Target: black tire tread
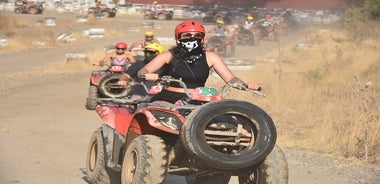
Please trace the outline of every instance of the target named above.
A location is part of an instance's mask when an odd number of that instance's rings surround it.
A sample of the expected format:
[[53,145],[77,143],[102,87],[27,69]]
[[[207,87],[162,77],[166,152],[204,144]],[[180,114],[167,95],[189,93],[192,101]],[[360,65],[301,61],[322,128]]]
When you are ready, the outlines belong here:
[[[243,174],[239,176],[239,184],[288,184],[288,176],[289,178],[288,169],[288,164],[284,153],[280,147],[277,144],[272,151],[261,164],[255,167],[251,170],[246,170],[242,172]],[[255,178],[255,173],[257,174],[257,178]]]
[[98,98],[98,91],[97,86],[90,85],[88,93],[88,96],[86,100],[86,109],[91,110],[95,110],[95,109],[97,105],[96,99]]
[[[168,161],[168,157],[165,142],[161,138],[153,135],[143,135],[134,139],[126,151],[124,159],[128,156],[128,154],[131,150],[129,149],[137,149],[137,152],[140,154],[141,158],[139,158],[140,162],[136,167],[136,169],[133,184],[141,184],[164,183],[167,170]],[[123,178],[122,180],[122,184],[127,184]],[[123,162],[123,170],[125,169]],[[122,171],[122,175],[125,173]],[[124,176],[121,177],[124,178]]]
[[[90,139],[90,143],[88,149],[86,163],[86,171],[87,179],[90,183],[95,184],[108,184],[110,183],[110,179],[105,168],[105,157],[104,145],[102,137],[102,128],[98,128],[93,134]],[[91,172],[89,168],[89,162],[90,152],[94,141],[97,141],[98,146],[98,150],[96,164],[94,171]]]

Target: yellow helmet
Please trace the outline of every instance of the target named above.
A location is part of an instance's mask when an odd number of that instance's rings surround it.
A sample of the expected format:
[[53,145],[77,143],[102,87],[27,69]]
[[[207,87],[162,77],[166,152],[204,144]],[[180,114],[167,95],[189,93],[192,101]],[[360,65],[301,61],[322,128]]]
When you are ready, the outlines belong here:
[[219,24],[224,24],[224,21],[222,20],[217,20],[216,23]]
[[154,33],[151,31],[147,31],[146,33],[145,31],[145,36],[154,36]]
[[157,52],[158,51],[159,53],[163,53],[165,50],[165,48],[161,45],[157,43],[150,43],[146,45],[145,48],[147,50],[152,50]]
[[254,19],[253,16],[247,16],[247,20],[251,20],[252,21]]

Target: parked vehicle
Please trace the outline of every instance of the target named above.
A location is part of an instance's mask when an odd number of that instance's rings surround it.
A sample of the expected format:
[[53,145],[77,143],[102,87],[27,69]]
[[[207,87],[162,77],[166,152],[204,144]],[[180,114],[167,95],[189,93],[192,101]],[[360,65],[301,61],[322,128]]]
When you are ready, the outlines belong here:
[[14,12],[16,13],[31,14],[42,14],[42,13],[44,9],[43,5],[41,3],[37,2],[20,1],[16,1],[18,2],[15,2],[15,8]]
[[[149,89],[145,86],[143,82],[133,81],[129,83],[131,88],[139,87],[145,90],[145,95],[140,98],[117,98],[98,99],[99,104],[95,110],[104,122],[93,134],[89,144],[86,164],[88,181],[93,184],[102,183],[120,183],[124,184],[147,183],[164,183],[167,174],[181,175],[186,177],[187,183],[192,184],[200,183],[205,184],[227,184],[231,176],[239,176],[239,182],[244,184],[255,183],[287,183],[288,173],[287,163],[284,154],[276,144],[276,128],[270,116],[258,106],[246,101],[231,99],[224,99],[224,95],[229,91],[231,87],[265,96],[262,92],[249,90],[246,86],[233,83],[229,83],[220,90],[210,87],[197,88],[195,92],[189,93],[185,84],[180,80],[174,79],[169,76],[162,76],[158,84]],[[163,102],[149,102],[150,98],[170,82],[177,82],[185,89],[188,98],[182,100],[182,104],[174,104]]]
[[235,43],[233,38],[225,35],[219,34],[215,34],[210,36],[209,36],[205,45],[207,50],[213,51],[225,57],[230,57],[234,55],[235,53]]
[[111,18],[116,16],[117,12],[117,8],[115,6],[102,4],[98,6],[100,7],[90,7],[87,12],[88,14],[92,14],[96,17],[104,17]]
[[157,10],[159,11],[155,14],[152,10],[148,9],[145,12],[145,13],[143,18],[146,19],[150,19],[167,20],[172,20],[173,18],[174,12],[170,10]]
[[107,66],[109,67],[105,70],[96,70],[91,72],[89,89],[88,94],[88,96],[86,100],[86,108],[89,110],[95,110],[97,104],[96,99],[102,97],[113,97],[113,98],[126,96],[128,90],[124,87],[116,84],[123,73],[125,69],[125,67],[119,66]]

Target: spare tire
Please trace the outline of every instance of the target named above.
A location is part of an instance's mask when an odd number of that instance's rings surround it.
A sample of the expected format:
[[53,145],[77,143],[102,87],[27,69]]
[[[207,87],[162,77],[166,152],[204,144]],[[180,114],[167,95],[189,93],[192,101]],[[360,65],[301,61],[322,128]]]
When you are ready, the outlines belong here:
[[127,88],[120,86],[116,84],[121,76],[122,76],[122,73],[113,73],[105,76],[100,80],[99,85],[99,91],[102,96],[107,97],[114,98],[118,98],[126,96],[128,92]]
[[256,105],[243,101],[230,99],[226,100],[211,102],[203,105],[191,113],[187,118],[181,130],[180,134],[182,142],[186,151],[206,167],[211,168],[228,171],[245,168],[261,163],[272,150],[276,142],[276,128],[272,119],[266,112]]

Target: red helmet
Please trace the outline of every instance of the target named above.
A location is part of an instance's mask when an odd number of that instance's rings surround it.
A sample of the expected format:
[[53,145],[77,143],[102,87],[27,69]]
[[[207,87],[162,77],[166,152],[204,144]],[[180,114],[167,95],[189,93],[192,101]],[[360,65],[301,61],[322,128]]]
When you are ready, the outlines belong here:
[[128,45],[127,47],[127,43],[123,42],[118,42],[117,44],[116,42],[115,48],[120,48],[127,49]]
[[192,20],[187,20],[189,21],[185,21],[177,25],[175,31],[175,37],[177,41],[181,33],[188,32],[200,32],[204,34],[205,34],[205,29],[203,25],[199,22]]

